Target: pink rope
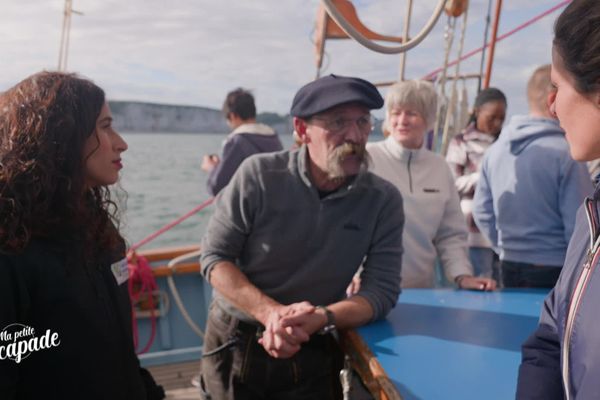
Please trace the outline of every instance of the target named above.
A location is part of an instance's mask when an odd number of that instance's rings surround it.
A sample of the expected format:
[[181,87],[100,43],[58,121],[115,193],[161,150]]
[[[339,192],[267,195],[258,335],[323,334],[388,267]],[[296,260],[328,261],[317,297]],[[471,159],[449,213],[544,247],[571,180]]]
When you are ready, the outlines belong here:
[[[531,19],[511,30],[497,37],[496,42],[499,42],[506,38],[523,29],[529,26],[548,15],[571,2],[573,0],[565,0],[535,17]],[[488,47],[491,46],[491,42],[485,46],[483,46],[475,50],[470,51],[458,59],[453,61],[448,64],[448,68],[455,65],[459,62],[469,58],[474,55],[479,53],[483,51],[484,47]],[[439,72],[443,71],[443,66],[431,72],[421,79],[430,80],[436,77]]]
[[139,335],[137,321],[135,317],[135,309],[134,304],[140,300],[141,296],[145,293],[147,297],[150,314],[151,328],[150,338],[142,350],[138,354],[146,353],[150,348],[154,340],[156,332],[156,317],[154,303],[154,293],[158,287],[151,268],[148,262],[144,257],[136,255],[132,255],[128,261],[129,277],[128,286],[132,309],[132,325],[134,348],[137,350],[139,342]]
[[197,206],[193,209],[184,215],[177,219],[169,223],[150,235],[143,239],[139,242],[130,247],[130,252],[135,252],[137,249],[146,244],[165,232],[182,222],[196,213],[209,206],[214,200],[214,198],[209,198],[209,199]]

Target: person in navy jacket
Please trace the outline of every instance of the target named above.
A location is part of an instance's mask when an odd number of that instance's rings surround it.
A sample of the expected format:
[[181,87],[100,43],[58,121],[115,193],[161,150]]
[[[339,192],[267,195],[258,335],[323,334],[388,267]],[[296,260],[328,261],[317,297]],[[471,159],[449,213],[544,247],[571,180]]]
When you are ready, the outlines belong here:
[[283,149],[278,134],[270,127],[256,121],[256,110],[254,98],[249,91],[239,88],[227,94],[223,107],[223,112],[232,131],[227,137],[223,144],[222,154],[219,158],[216,154],[204,155],[201,168],[209,174],[207,181],[207,189],[210,194],[215,196],[228,184],[236,170],[245,159],[254,154],[279,151]]

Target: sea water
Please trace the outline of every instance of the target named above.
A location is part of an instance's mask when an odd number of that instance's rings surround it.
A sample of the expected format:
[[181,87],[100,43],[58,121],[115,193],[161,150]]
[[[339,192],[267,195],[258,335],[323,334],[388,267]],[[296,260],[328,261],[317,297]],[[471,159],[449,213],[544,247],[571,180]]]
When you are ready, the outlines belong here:
[[[172,221],[185,214],[201,203],[210,198],[206,188],[207,173],[201,170],[202,155],[211,153],[220,154],[225,134],[139,133],[122,133],[129,147],[122,157],[124,167],[121,173],[120,187],[115,190],[122,216],[121,230],[129,245],[133,245]],[[209,206],[147,244],[142,249],[200,243],[214,206]],[[293,140],[291,135],[280,135],[284,148],[289,148]]]

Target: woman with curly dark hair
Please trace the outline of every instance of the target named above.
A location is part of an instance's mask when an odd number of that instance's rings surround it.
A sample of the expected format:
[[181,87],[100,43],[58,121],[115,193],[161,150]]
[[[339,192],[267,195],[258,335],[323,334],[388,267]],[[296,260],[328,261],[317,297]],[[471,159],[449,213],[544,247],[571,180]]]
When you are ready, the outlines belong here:
[[112,118],[103,90],[91,82],[72,74],[41,72],[24,80],[0,96],[0,399],[80,399],[160,399],[164,394],[145,370],[141,369],[133,347],[130,308],[126,282],[128,274],[124,242],[118,231],[117,206],[111,199],[108,186],[117,182],[122,165],[120,155],[128,146],[112,126]]

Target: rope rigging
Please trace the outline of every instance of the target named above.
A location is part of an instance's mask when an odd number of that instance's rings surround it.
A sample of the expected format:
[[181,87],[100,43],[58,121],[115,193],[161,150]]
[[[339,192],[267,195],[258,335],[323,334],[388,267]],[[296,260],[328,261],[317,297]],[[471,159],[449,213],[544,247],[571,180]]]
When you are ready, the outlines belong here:
[[[519,25],[511,30],[497,37],[496,42],[499,42],[533,24],[548,15],[569,4],[573,0],[564,0],[556,5],[536,16]],[[453,66],[457,63],[469,58],[481,52],[491,44],[484,45],[467,53],[461,57],[449,63],[448,67]],[[422,79],[429,80],[433,79],[442,71],[443,67],[440,67],[423,76]]]
[[[446,42],[444,62],[443,66],[424,76],[422,79],[429,80],[436,78],[436,82],[440,87],[440,94],[441,100],[439,105],[434,129],[432,149],[435,151],[438,147],[437,141],[440,127],[443,123],[442,142],[439,148],[439,152],[443,155],[445,155],[449,141],[455,132],[450,132],[451,124],[453,121],[455,127],[460,129],[461,125],[456,124],[461,120],[455,111],[455,105],[457,101],[456,82],[459,78],[463,80],[462,110],[461,115],[464,114],[464,102],[466,98],[464,83],[464,78],[460,78],[459,74],[460,68],[460,63],[464,60],[480,52],[484,53],[487,48],[492,46],[493,43],[486,43],[481,47],[462,56],[465,37],[466,24],[468,7],[464,13],[461,36],[457,58],[453,61],[448,63],[448,57],[453,38],[455,24],[449,21],[447,25],[445,34]],[[569,3],[572,0],[565,0],[507,32],[497,37],[494,42],[500,41],[510,36],[531,25],[539,20]],[[453,85],[450,96],[446,96],[445,89],[445,84],[447,80],[447,69],[452,66],[456,66]],[[489,24],[489,14],[486,28],[485,41],[487,37],[487,31]],[[479,89],[481,85],[481,74],[479,80]],[[482,56],[481,68],[483,68],[483,58]]]
[[[456,131],[457,127],[457,120],[454,109],[457,98],[456,87],[458,79],[454,78],[452,83],[452,87],[450,99],[451,99],[447,107],[444,123],[444,128],[442,136],[442,142],[440,152],[444,157],[446,154],[448,144],[450,127],[450,121],[454,122],[454,130]],[[465,38],[468,13],[468,9],[466,9],[463,16],[461,31],[461,36],[458,49],[458,59],[460,59],[462,54]],[[454,76],[457,77],[460,75],[460,62],[456,64]],[[444,86],[445,82],[443,82]]]
[[440,87],[438,104],[436,114],[436,118],[434,126],[432,144],[432,149],[437,149],[437,138],[441,123],[442,123],[441,116],[445,114],[445,110],[447,106],[448,99],[445,93],[445,84],[447,77],[447,72],[449,56],[454,38],[454,30],[456,22],[456,18],[449,17],[445,29],[444,37],[445,39],[444,62],[441,70],[442,74],[438,78],[438,86]]

